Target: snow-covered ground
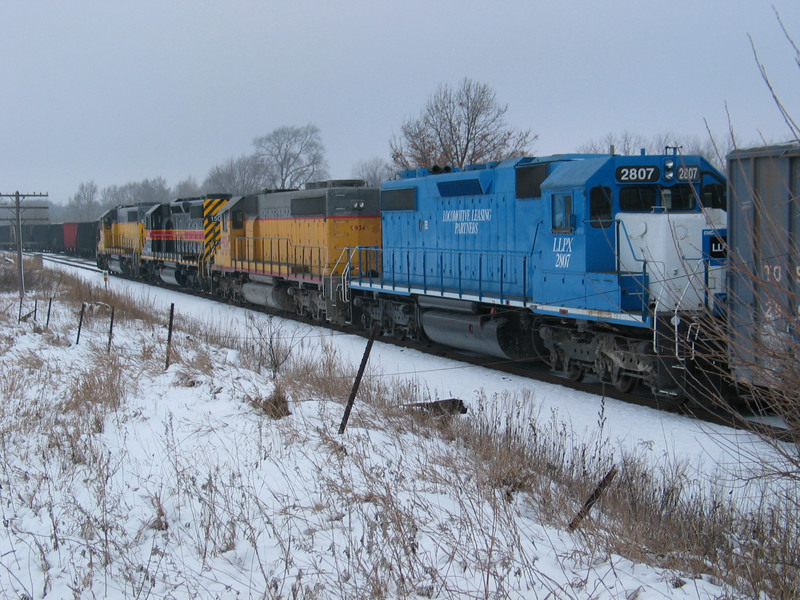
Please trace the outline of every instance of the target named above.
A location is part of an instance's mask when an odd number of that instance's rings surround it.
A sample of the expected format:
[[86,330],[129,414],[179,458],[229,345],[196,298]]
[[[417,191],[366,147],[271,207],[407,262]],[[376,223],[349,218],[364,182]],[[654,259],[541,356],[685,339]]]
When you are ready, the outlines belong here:
[[[419,379],[433,399],[460,398],[469,406],[482,396],[490,396],[501,412],[516,410],[516,399],[513,406],[502,407],[502,402],[524,392],[531,400],[530,410],[541,418],[552,419],[565,425],[579,437],[586,439],[600,435],[599,422],[604,412],[603,435],[608,443],[622,450],[644,451],[658,461],[666,460],[675,464],[688,463],[699,478],[713,478],[718,485],[729,479],[733,487],[745,495],[750,493],[743,481],[752,481],[761,471],[762,460],[772,450],[755,436],[748,433],[706,423],[676,414],[658,411],[557,386],[502,373],[376,342],[371,353],[370,364],[383,378]],[[176,314],[198,319],[220,330],[246,332],[251,311],[172,291],[143,285],[111,277],[108,282],[109,288],[139,298],[167,317],[171,302],[176,305]],[[284,334],[290,336],[331,337],[343,359],[352,363],[354,374],[363,355],[366,342],[361,336],[342,335],[287,322]],[[759,498],[763,490],[760,481],[751,492]],[[86,276],[98,283],[101,276]]]
[[[76,313],[55,305],[49,334],[17,323],[15,297],[5,295],[0,363],[14,378],[0,377],[0,511],[0,598],[361,598],[384,597],[480,598],[718,598],[727,592],[708,576],[695,579],[587,549],[581,535],[544,525],[522,493],[507,499],[486,495],[481,472],[460,469],[459,446],[400,423],[389,427],[379,409],[357,399],[346,434],[336,433],[344,411],[340,399],[297,395],[289,399],[290,415],[274,421],[251,404],[273,392],[270,376],[251,369],[233,346],[213,347],[179,332],[172,341],[181,360],[163,370],[166,329],[128,322],[115,324],[112,354],[106,354],[107,326],[101,311],[88,321],[75,346]],[[462,398],[470,410],[465,419],[507,413],[518,419],[545,420],[570,431],[575,440],[600,440],[610,448],[651,458],[655,469],[686,463],[695,479],[758,503],[764,495],[763,482],[748,483],[772,450],[753,436],[685,418],[414,352],[375,342],[367,377],[385,382],[413,381],[423,399]],[[247,327],[265,315],[111,277],[108,287],[141,298],[167,322],[170,302],[176,303],[176,315],[237,336],[247,336]],[[298,343],[296,353],[331,348],[356,372],[366,340],[285,321],[280,334]],[[106,387],[119,392],[122,402],[75,411],[81,400]],[[136,377],[120,380],[108,376],[118,366]],[[78,271],[87,280],[102,286],[102,276]]]

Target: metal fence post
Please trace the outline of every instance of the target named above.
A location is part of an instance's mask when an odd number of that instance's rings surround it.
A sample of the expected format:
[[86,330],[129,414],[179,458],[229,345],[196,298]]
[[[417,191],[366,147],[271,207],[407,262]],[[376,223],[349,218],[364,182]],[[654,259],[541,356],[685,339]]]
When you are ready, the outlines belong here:
[[374,340],[379,330],[379,323],[375,322],[373,326],[356,378],[352,389],[338,433],[343,434],[346,428],[349,417],[367,362]]

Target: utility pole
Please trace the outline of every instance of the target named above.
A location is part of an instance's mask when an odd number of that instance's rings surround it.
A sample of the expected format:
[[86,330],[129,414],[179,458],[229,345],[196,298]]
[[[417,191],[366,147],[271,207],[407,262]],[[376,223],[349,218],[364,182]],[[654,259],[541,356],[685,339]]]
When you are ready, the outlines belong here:
[[31,197],[48,197],[48,193],[21,194],[18,190],[13,194],[0,194],[0,198],[13,198],[14,200],[17,249],[17,258],[19,282],[19,290],[20,298],[24,297],[25,293],[24,278],[22,256],[22,237],[21,200]]

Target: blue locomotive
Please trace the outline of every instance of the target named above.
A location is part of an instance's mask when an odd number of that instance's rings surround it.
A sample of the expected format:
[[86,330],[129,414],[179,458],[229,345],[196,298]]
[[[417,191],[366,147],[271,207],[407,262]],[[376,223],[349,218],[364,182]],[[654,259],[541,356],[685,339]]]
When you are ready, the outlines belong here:
[[701,156],[681,156],[675,151],[665,155],[565,155],[519,158],[454,170],[413,170],[381,185],[382,247],[350,249],[359,267],[347,271],[354,318],[367,328],[378,322],[385,333],[437,342],[466,350],[513,360],[541,359],[576,381],[589,373],[626,391],[642,382],[659,394],[680,395],[684,387],[698,317],[719,311],[725,295],[725,178]]

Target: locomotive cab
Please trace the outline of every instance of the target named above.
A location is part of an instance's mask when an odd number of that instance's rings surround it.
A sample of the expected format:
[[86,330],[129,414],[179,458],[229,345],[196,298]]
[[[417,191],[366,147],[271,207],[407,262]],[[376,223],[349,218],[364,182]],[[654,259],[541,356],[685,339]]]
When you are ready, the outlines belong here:
[[144,271],[147,278],[154,282],[159,281],[172,285],[197,289],[207,289],[206,274],[219,242],[220,232],[218,213],[231,197],[227,194],[209,194],[201,197],[180,199],[167,203],[155,205],[145,215],[146,238],[142,250]]
[[644,156],[612,156],[581,181],[586,166],[575,162],[562,165],[543,185],[544,208],[550,219],[550,227],[545,229],[545,249],[552,251],[543,274],[543,295],[578,318],[598,321],[599,330],[605,324],[630,325],[635,327],[627,337],[599,333],[587,344],[570,332],[557,326],[545,326],[540,332],[555,361],[571,373],[581,373],[588,368],[623,389],[631,389],[642,380],[656,392],[667,395],[682,394],[700,320],[715,312],[724,296],[725,277],[723,256],[710,252],[725,241],[724,179],[700,157]]
[[108,210],[100,217],[99,238],[97,248],[97,263],[100,268],[109,270],[120,275],[131,276],[139,276],[141,252],[145,237],[145,230],[142,222],[144,215],[154,203],[144,203],[136,205],[119,206]]
[[713,261],[701,241],[714,235],[716,244],[724,240],[725,214],[720,196],[722,177],[707,165],[700,167],[701,157],[686,157],[692,163],[676,168],[675,157],[613,156],[560,163],[541,186],[544,213],[541,250],[548,255],[543,262],[543,284],[559,284],[559,291],[548,291],[549,285],[544,286],[542,296],[556,305],[582,309],[640,314],[645,321],[652,312],[714,309],[715,302],[724,292],[724,277],[720,277],[720,261]]

